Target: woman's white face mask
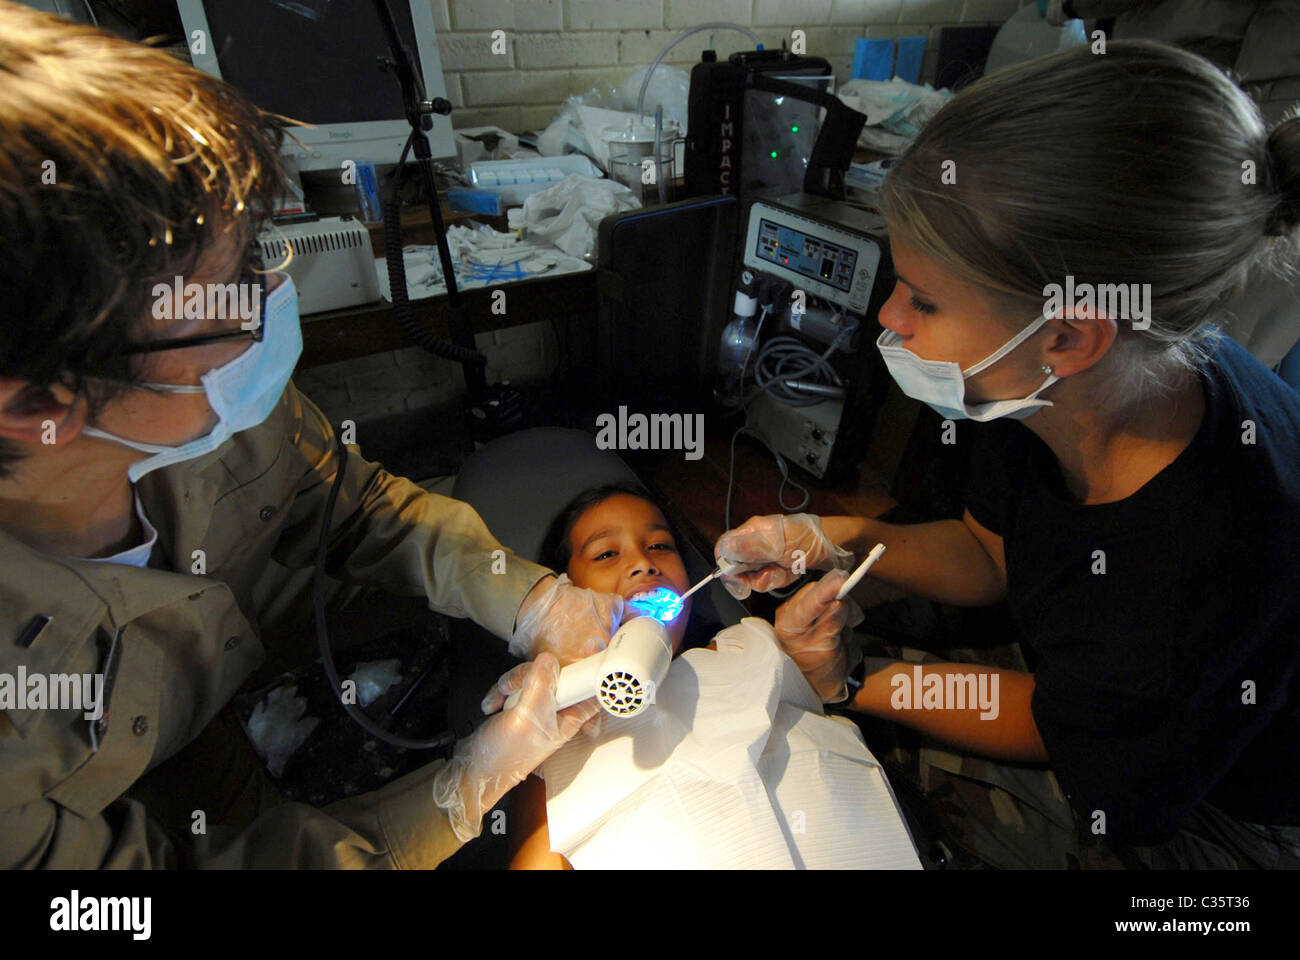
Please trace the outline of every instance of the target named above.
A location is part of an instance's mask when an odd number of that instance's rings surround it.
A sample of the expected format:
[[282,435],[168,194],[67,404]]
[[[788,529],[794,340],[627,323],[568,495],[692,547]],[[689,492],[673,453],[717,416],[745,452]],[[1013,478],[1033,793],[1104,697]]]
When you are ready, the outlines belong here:
[[128,439],[91,427],[82,428],[85,435],[111,440],[151,455],[128,466],[128,478],[133,484],[153,470],[202,456],[214,450],[234,433],[257,426],[268,418],[287,385],[302,351],[298,299],[292,279],[286,275],[284,281],[264,298],[263,339],[252,343],[245,351],[229,362],[204,374],[200,385],[144,384],[152,388],[178,394],[204,394],[219,421],[208,434],[179,446],[166,446]]
[[902,337],[893,330],[885,329],[878,339],[877,346],[891,374],[905,394],[927,404],[946,419],[968,419],[982,422],[1000,418],[1025,419],[1040,409],[1052,405],[1051,401],[1037,399],[1038,394],[1061,378],[1050,373],[1041,385],[1027,397],[970,405],[965,402],[965,380],[983,371],[1007,355],[1046,323],[1047,317],[1041,316],[985,359],[964,371],[954,362],[924,360],[900,345]]

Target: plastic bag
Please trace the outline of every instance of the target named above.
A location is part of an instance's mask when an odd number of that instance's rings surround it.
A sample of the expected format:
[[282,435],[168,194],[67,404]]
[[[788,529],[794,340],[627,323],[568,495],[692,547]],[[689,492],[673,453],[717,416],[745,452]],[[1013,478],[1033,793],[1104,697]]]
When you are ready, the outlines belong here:
[[865,115],[868,119],[858,140],[858,145],[891,153],[901,152],[925,124],[953,95],[950,90],[935,90],[927,84],[922,86],[895,78],[889,81],[851,80],[842,85],[836,94],[843,103]]
[[523,221],[528,239],[550,242],[572,256],[591,260],[595,257],[598,227],[603,218],[612,214],[641,207],[640,200],[625,186],[614,181],[572,175],[554,186],[529,196],[524,202]]

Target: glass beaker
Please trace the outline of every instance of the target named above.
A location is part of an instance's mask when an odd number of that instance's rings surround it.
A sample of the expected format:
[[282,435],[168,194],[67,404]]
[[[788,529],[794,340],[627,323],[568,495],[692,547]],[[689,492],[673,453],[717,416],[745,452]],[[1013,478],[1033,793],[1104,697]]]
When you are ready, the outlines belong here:
[[651,118],[631,119],[626,126],[609,133],[605,136],[609,155],[609,173],[611,177],[629,187],[645,205],[665,203],[672,199],[671,190],[675,167],[674,160],[677,143],[682,139],[680,129],[671,121],[664,121],[659,133],[657,153],[655,121]]

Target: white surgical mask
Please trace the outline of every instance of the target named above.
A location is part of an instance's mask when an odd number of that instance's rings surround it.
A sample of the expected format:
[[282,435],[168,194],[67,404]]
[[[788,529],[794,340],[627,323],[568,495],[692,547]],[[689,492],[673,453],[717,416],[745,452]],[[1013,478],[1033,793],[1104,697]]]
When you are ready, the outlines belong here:
[[272,412],[289,381],[302,350],[297,294],[292,279],[286,275],[284,281],[263,299],[263,339],[252,343],[245,351],[228,363],[203,374],[200,385],[144,384],[149,387],[171,393],[194,394],[203,393],[219,420],[210,433],[179,446],[166,446],[128,439],[91,427],[82,428],[84,434],[114,441],[152,455],[128,466],[128,478],[133,484],[154,470],[205,455],[214,450],[233,434],[262,424]]
[[969,419],[982,422],[1000,418],[1024,419],[1044,407],[1052,405],[1051,401],[1036,399],[1042,391],[1061,378],[1050,374],[1038,388],[1026,398],[1001,400],[971,406],[965,402],[965,381],[1003,358],[1046,323],[1047,317],[1041,316],[988,357],[964,371],[954,362],[924,360],[900,345],[902,337],[893,330],[885,329],[878,339],[877,346],[891,374],[905,394],[928,405],[943,417],[950,419]]

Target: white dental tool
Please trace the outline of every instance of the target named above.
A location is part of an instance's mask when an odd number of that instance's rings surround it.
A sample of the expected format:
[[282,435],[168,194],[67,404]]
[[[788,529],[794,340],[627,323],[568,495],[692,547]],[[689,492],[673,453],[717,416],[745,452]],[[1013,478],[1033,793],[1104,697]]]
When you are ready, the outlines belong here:
[[854,587],[856,587],[867,572],[886,551],[884,543],[877,543],[862,562],[854,571],[842,586],[835,597],[836,601],[841,601],[845,599]]
[[719,562],[718,568],[683,594],[680,599],[684,600],[716,578],[730,574],[756,568],[759,564],[723,560]]
[[[654,702],[655,691],[666,675],[672,659],[672,641],[664,624],[652,616],[641,616],[624,623],[615,633],[606,649],[562,668],[559,675],[556,693],[557,710],[596,696],[606,711],[616,716],[632,718]],[[521,695],[518,690],[505,701],[505,710],[513,707]]]

